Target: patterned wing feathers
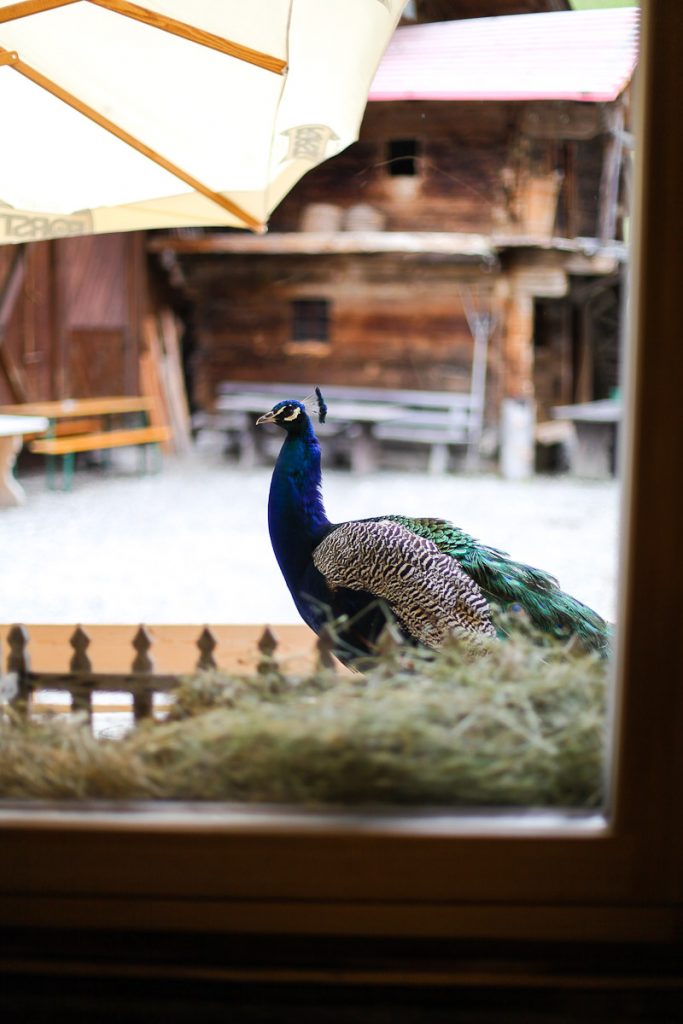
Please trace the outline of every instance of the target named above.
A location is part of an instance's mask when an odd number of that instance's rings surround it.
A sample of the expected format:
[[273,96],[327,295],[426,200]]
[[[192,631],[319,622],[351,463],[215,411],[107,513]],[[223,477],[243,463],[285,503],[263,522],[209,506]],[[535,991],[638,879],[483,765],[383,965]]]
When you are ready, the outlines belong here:
[[430,647],[438,647],[453,631],[464,630],[472,633],[495,636],[487,601],[479,587],[464,570],[457,559],[445,553],[429,538],[419,536],[396,520],[388,519],[348,522],[335,528],[313,551],[313,561],[331,589],[344,588],[366,591],[384,599],[406,631],[414,640]]

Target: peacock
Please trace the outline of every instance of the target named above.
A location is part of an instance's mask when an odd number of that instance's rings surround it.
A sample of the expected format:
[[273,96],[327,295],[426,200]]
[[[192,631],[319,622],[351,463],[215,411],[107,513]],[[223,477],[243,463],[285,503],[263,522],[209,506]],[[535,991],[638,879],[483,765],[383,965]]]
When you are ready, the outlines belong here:
[[[377,642],[388,621],[393,621],[404,643],[435,649],[456,633],[469,638],[505,637],[511,613],[521,613],[537,632],[568,640],[574,636],[583,648],[606,654],[609,626],[596,612],[561,590],[556,579],[547,573],[511,559],[505,552],[481,543],[445,519],[413,517],[393,514],[339,523],[329,522],[322,499],[321,449],[305,402],[286,398],[257,420],[257,424],[276,424],[286,432],[273,472],[268,500],[268,520],[271,542],[279,566],[301,618],[317,633],[334,620],[337,656],[347,664],[376,651]],[[325,420],[327,409],[320,389],[316,387],[317,409],[320,422]]]

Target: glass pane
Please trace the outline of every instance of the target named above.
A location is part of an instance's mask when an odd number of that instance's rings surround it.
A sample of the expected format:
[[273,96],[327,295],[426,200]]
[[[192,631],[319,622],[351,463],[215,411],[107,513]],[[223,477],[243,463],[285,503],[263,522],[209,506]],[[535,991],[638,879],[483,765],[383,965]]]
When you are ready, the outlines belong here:
[[[45,689],[30,709],[38,725],[31,741],[63,752],[73,708],[94,728],[87,756],[102,762],[81,793],[92,795],[376,805],[567,808],[591,814],[602,806],[611,631],[616,612],[624,321],[631,214],[632,88],[639,25],[636,6],[592,9],[513,16],[508,30],[538,52],[520,66],[514,45],[500,49],[488,18],[403,26],[380,97],[368,103],[359,142],[312,172],[282,201],[264,238],[202,230],[149,237],[150,275],[141,274],[143,242],[127,244],[118,236],[67,241],[49,262],[39,244],[0,252],[0,284],[14,303],[5,328],[0,400],[11,407],[22,394],[70,402],[51,418],[51,436],[28,435],[15,469],[20,491],[10,478],[3,517],[2,633],[22,622],[5,646],[5,698]],[[54,769],[26,782],[28,795],[73,795]],[[113,366],[119,392],[146,398],[138,409],[106,406]],[[426,31],[445,54],[476,53],[475,64],[425,58]],[[8,753],[0,784],[13,797],[23,784]],[[320,503],[311,430],[321,442],[323,508]],[[166,428],[173,437],[141,440],[134,432]],[[316,230],[298,230],[314,207],[322,217]],[[130,445],[107,444],[129,431]],[[96,396],[103,406],[75,405]],[[61,331],[48,329],[59,311]]]

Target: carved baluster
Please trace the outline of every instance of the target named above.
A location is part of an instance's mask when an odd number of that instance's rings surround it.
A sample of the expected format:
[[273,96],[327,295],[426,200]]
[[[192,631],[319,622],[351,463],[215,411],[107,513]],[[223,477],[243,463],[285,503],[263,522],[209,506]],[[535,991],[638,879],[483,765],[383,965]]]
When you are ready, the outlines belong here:
[[92,671],[92,664],[88,655],[87,650],[90,645],[90,637],[79,624],[70,639],[70,644],[74,651],[73,655],[70,662],[70,671],[87,673]]
[[[152,638],[145,627],[141,624],[131,644],[137,653],[132,665],[132,671],[137,677],[144,677],[138,681],[143,682],[146,675],[151,678],[154,668],[154,663],[149,653],[153,643]],[[153,690],[151,686],[147,688],[136,688],[133,694],[133,703],[134,717],[136,722],[151,715],[153,704]]]
[[[69,640],[74,652],[70,662],[70,672],[83,674],[92,672],[92,665],[87,650],[90,644],[90,638],[79,624]],[[85,712],[89,723],[92,723],[92,680],[77,680],[71,695],[71,707],[74,712]]]
[[279,669],[275,656],[275,652],[278,646],[278,640],[269,626],[265,626],[257,645],[261,656],[257,666],[258,673],[262,675],[267,675],[271,673],[278,673]]
[[200,652],[200,656],[197,665],[197,670],[209,670],[216,669],[217,665],[213,653],[217,645],[217,641],[208,627],[205,627],[199,637],[196,644]]
[[9,652],[7,662],[7,671],[16,675],[17,681],[17,689],[16,696],[12,699],[11,704],[20,714],[27,715],[32,689],[29,682],[28,675],[30,671],[29,635],[24,626],[17,624],[10,629],[8,636]]
[[336,660],[333,653],[335,646],[335,637],[333,632],[329,625],[325,624],[321,628],[316,645],[317,655],[317,666],[318,670],[336,670]]

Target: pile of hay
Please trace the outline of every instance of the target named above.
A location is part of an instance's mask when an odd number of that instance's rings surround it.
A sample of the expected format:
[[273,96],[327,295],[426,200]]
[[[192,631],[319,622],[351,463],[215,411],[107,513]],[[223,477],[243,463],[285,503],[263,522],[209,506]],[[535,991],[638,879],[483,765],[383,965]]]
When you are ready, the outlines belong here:
[[361,674],[340,676],[324,668],[307,677],[282,674],[275,665],[247,678],[212,672],[188,677],[176,694],[176,702],[166,720],[145,722],[122,739],[95,739],[83,722],[60,718],[21,723],[7,713],[0,724],[0,795],[9,798],[165,799],[349,805],[372,804],[596,807],[602,798],[607,662],[599,657],[522,637],[505,643],[491,642],[484,657],[474,657],[456,643],[433,657],[396,649],[366,666]]

